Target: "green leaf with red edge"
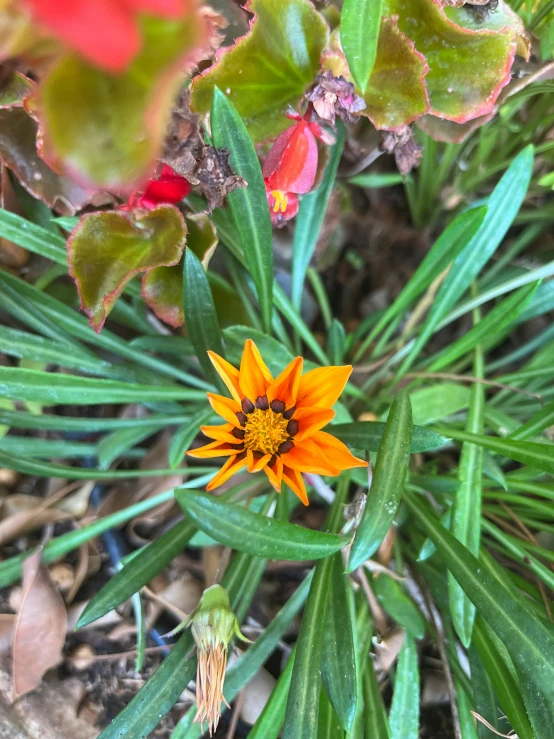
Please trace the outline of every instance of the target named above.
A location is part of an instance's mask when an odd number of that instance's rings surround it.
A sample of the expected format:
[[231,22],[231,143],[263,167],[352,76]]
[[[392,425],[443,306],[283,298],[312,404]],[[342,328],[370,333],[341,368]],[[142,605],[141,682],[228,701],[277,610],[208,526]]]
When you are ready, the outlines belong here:
[[[408,124],[428,112],[429,107],[425,85],[425,75],[428,69],[425,58],[415,50],[413,43],[399,30],[395,19],[383,18],[381,22],[375,62],[363,97],[366,103],[366,107],[361,114],[367,116],[378,129],[394,129]],[[335,50],[325,55],[324,66],[332,71],[335,76],[341,75],[353,82],[337,38],[334,43]],[[362,94],[358,88],[357,93]]]
[[34,197],[41,200],[50,207],[67,214],[74,214],[86,204],[90,202],[96,191],[85,189],[68,177],[56,173],[39,157],[36,146],[37,132],[37,125],[21,107],[0,109],[0,158],[7,167],[14,172],[22,186]]
[[13,72],[6,82],[5,81],[0,92],[0,108],[3,108],[16,106],[21,107],[24,99],[36,86],[34,82],[19,72]]
[[178,21],[144,16],[141,22],[143,38],[142,50],[124,74],[112,75],[97,69],[73,54],[64,55],[43,79],[29,106],[40,122],[43,145],[42,155],[57,169],[62,168],[75,174],[81,179],[102,186],[114,188],[130,187],[144,180],[150,173],[162,147],[173,99],[185,75],[204,54],[208,37],[209,23],[206,16],[199,14],[192,3],[189,14]]
[[513,23],[502,30],[497,30],[492,14],[479,25],[477,30],[462,27],[447,17],[438,0],[385,0],[384,16],[397,16],[400,30],[414,42],[416,50],[426,58],[429,68],[425,80],[432,114],[461,123],[491,112],[502,87],[510,80],[510,71],[514,56],[519,19],[514,15]]
[[100,331],[109,313],[125,286],[134,275],[162,265],[174,265],[179,262],[185,245],[187,229],[183,217],[177,208],[166,204],[150,211],[138,211],[133,213],[115,212],[96,213],[84,216],[68,241],[68,258],[71,276],[75,279],[81,300],[81,306],[90,317],[90,323],[96,331]]
[[214,86],[226,93],[244,121],[253,140],[257,142],[275,137],[291,124],[282,114],[288,105],[296,106],[306,90],[313,82],[320,66],[320,58],[329,38],[327,24],[308,0],[251,0],[247,7],[254,15],[250,33],[239,39],[233,47],[221,50],[215,65],[193,81],[191,105],[196,112],[208,113],[211,108]]
[[[142,285],[142,295],[150,307],[159,318],[175,328],[184,324],[183,297],[183,270],[182,263],[174,266],[167,267],[163,266],[152,269],[144,275]],[[187,247],[193,251],[206,269],[218,243],[217,233],[212,223],[206,214],[188,215],[185,219],[188,231],[187,240]]]

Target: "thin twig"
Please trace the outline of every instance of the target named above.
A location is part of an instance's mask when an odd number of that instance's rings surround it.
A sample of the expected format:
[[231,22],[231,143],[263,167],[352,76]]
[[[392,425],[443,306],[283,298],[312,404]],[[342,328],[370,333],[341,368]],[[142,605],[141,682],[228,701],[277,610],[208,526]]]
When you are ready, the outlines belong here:
[[439,379],[454,380],[462,382],[477,383],[506,390],[534,398],[543,404],[543,398],[540,394],[536,394],[519,388],[492,380],[487,380],[473,376],[439,372],[413,372],[405,374],[404,378],[422,378]]
[[383,610],[378,602],[376,597],[362,568],[360,567],[353,573],[360,584],[368,602],[376,630],[382,635],[386,633],[388,629],[387,624],[386,617]]
[[234,705],[230,723],[226,736],[226,739],[234,739],[242,706],[244,702],[244,690],[241,690],[239,693]]
[[518,739],[518,735],[513,732],[513,730],[508,734],[501,733],[492,726],[487,720],[474,710],[469,710],[474,718],[488,728],[492,732],[498,736],[507,739]]

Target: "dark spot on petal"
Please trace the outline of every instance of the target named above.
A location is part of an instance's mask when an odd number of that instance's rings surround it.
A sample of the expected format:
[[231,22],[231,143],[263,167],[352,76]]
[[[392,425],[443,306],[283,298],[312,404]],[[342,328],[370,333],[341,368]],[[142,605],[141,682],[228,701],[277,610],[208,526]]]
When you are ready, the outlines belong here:
[[234,428],[232,432],[232,435],[236,438],[240,439],[244,439],[245,434],[245,430],[236,428]]
[[299,424],[297,420],[294,419],[289,421],[286,428],[287,432],[290,436],[293,436],[297,434],[299,429]]
[[271,458],[268,464],[269,467],[273,467],[276,463],[277,459],[277,456],[274,454]]
[[241,444],[232,444],[229,446],[233,449],[237,449],[240,450],[244,449],[244,443],[239,443]]
[[254,458],[257,459],[261,459],[264,455],[264,453],[260,451],[254,451],[253,454]]
[[235,457],[237,461],[241,461],[245,459],[247,455],[246,451],[244,451]]
[[283,413],[286,407],[284,402],[279,400],[273,400],[270,405],[271,409],[276,413]]
[[243,410],[245,414],[249,414],[253,412],[255,408],[254,404],[249,399],[245,397],[242,401],[241,404],[242,410]]
[[265,396],[259,396],[256,400],[255,405],[258,409],[263,410],[268,410],[269,406],[268,400],[267,396],[263,395]]
[[294,405],[293,407],[287,410],[283,413],[284,418],[287,420],[291,419],[296,409],[296,408]]
[[287,441],[281,443],[279,447],[278,448],[278,453],[280,454],[284,454],[288,452],[292,449],[294,445],[292,441],[291,440],[287,440]]
[[238,420],[242,427],[243,426],[246,424],[247,419],[245,414],[241,412],[237,412],[236,415]]

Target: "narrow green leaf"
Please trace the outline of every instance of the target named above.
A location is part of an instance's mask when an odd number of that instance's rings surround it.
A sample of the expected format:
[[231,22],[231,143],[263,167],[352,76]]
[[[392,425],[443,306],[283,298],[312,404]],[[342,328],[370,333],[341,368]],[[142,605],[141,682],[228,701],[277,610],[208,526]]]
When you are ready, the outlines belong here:
[[379,320],[354,357],[357,362],[361,358],[373,340],[382,330],[388,324],[401,314],[449,265],[467,245],[475,235],[480,227],[487,212],[487,206],[481,206],[461,213],[454,219],[442,233],[427,254],[400,294]]
[[412,435],[412,417],[410,400],[407,392],[403,389],[394,400],[385,427],[377,455],[377,459],[365,508],[351,548],[347,570],[351,571],[362,565],[377,549],[391,526],[398,508],[408,468]]
[[404,181],[404,176],[399,173],[368,173],[370,172],[352,176],[348,181],[349,183],[363,188],[372,189],[377,189],[402,184]]
[[321,687],[320,694],[318,714],[317,739],[344,739],[344,731],[341,726],[339,719],[328,697],[324,687]]
[[176,497],[183,510],[192,518],[201,530],[221,543],[243,552],[267,559],[278,559],[300,561],[327,557],[343,548],[348,541],[347,537],[307,529],[296,525],[278,521],[231,504],[222,502],[212,495],[182,490],[177,490]]
[[300,312],[303,288],[307,270],[314,252],[324,219],[328,201],[334,184],[337,170],[342,154],[345,137],[345,127],[339,123],[337,127],[337,138],[335,143],[330,149],[330,156],[321,182],[317,189],[302,198],[295,224],[292,253],[291,300],[295,309]]
[[325,636],[323,644],[322,665],[322,676],[327,694],[344,730],[348,731],[351,727],[355,715],[357,698],[356,685],[356,670],[351,620],[349,610],[347,588],[348,578],[345,574],[341,554],[337,553],[333,557],[332,571],[330,577],[329,593],[325,621]]
[[317,735],[319,700],[321,681],[321,667],[323,643],[325,636],[325,620],[322,616],[326,609],[330,585],[331,572],[333,561],[331,557],[327,557],[317,564],[303,616],[296,648],[296,654],[283,727],[282,739],[314,739]]
[[[447,382],[443,383],[439,382],[431,386],[410,391],[410,398],[414,424],[421,426],[443,419],[468,407],[470,396],[470,392],[468,387],[460,384]],[[416,433],[415,427],[412,444]]]
[[425,623],[417,607],[398,582],[387,574],[383,573],[372,579],[372,587],[379,602],[385,611],[415,639],[422,639],[425,635],[426,630]]
[[108,469],[112,462],[142,441],[152,435],[152,429],[148,427],[140,427],[134,428],[120,429],[104,436],[98,444],[98,462],[100,469]]
[[0,209],[0,236],[32,252],[45,257],[59,264],[67,266],[67,257],[66,242],[60,235],[48,230],[4,209]]
[[118,403],[140,403],[146,400],[150,402],[158,400],[205,400],[206,396],[204,392],[177,386],[160,385],[154,386],[136,384],[112,380],[83,377],[16,368],[0,367],[0,397],[7,397],[20,400],[42,403],[48,405],[67,404],[84,405]]
[[[355,422],[340,424],[333,424],[328,428],[331,433],[352,448],[370,451],[378,451],[385,429],[386,423],[367,421],[365,422]],[[414,426],[410,446],[410,453],[414,453],[428,451],[439,447],[450,441],[450,437],[439,434],[429,429],[419,426]]]
[[[504,733],[508,733],[509,726],[500,724],[501,709],[490,677],[483,663],[474,643],[473,642],[468,651],[471,681],[473,689],[475,710],[495,729]],[[480,739],[495,739],[496,735],[481,722],[477,722],[477,732]]]
[[532,442],[528,442],[476,434],[448,427],[448,432],[452,438],[458,441],[473,443],[491,451],[535,468],[554,474],[554,449],[553,445]]
[[187,421],[175,432],[171,441],[168,453],[168,459],[170,466],[175,469],[182,463],[184,454],[189,448],[192,442],[198,434],[201,426],[208,423],[214,412],[203,408],[196,413],[191,415]]
[[236,174],[245,179],[248,186],[229,193],[228,200],[237,229],[248,268],[256,286],[264,328],[267,333],[271,332],[273,277],[272,229],[264,182],[257,154],[246,128],[233,103],[216,87],[214,91],[211,116],[211,122],[215,147],[226,148],[230,151],[230,164]]
[[514,440],[524,440],[539,434],[545,429],[554,425],[554,401],[552,401],[534,415],[525,423],[520,426],[515,430],[508,434],[508,438]]
[[[0,450],[17,456],[43,459],[58,458],[84,458],[97,455],[98,445],[82,442],[76,442],[54,439],[43,439],[35,437],[9,436],[3,437],[0,441]],[[121,454],[126,458],[136,459],[144,456],[144,450],[137,449]]]
[[362,94],[365,94],[368,82],[375,62],[383,4],[383,0],[345,0],[342,7],[340,26],[341,43],[352,75]]
[[417,739],[419,734],[419,688],[420,680],[419,675],[417,647],[413,638],[406,632],[399,657],[395,683],[389,719],[391,739]]
[[489,452],[483,450],[483,474],[491,480],[497,483],[507,491],[507,482],[503,471],[494,458]]
[[[460,484],[454,497],[451,532],[474,556],[478,556],[480,545],[480,533],[483,462],[483,448],[466,442],[462,446],[457,476]],[[448,581],[450,611],[455,629],[460,639],[466,648],[470,645],[475,613],[475,607],[467,597],[454,577],[449,572]],[[478,434],[483,433],[485,396],[483,384],[476,382],[471,385],[470,405],[465,428],[468,432]],[[478,344],[474,351],[473,375],[482,380],[484,373],[484,357],[482,349]],[[476,328],[481,325],[478,308],[474,312],[474,323]]]
[[5,423],[16,428],[70,431],[85,431],[89,432],[108,431],[138,427],[149,427],[153,434],[157,429],[185,422],[189,417],[189,413],[176,415],[166,414],[155,414],[142,418],[103,418],[68,416],[49,414],[44,413],[39,415],[22,411],[13,411],[0,408],[0,423]]
[[200,261],[191,249],[186,249],[183,261],[183,294],[185,321],[188,334],[202,368],[207,377],[220,386],[221,382],[209,358],[207,351],[211,350],[224,357],[223,338],[219,324],[208,279]]
[[365,723],[366,737],[373,739],[390,739],[390,729],[382,698],[377,681],[372,660],[366,655],[364,655],[364,674],[363,687]]
[[520,690],[509,670],[504,663],[482,621],[478,618],[475,623],[473,641],[504,712],[519,739],[534,739],[534,733],[528,720]]
[[248,734],[249,739],[277,739],[279,734],[284,720],[288,696],[291,682],[296,650],[293,650],[288,659],[287,663],[259,717]]
[[190,521],[186,520],[179,523],[143,548],[94,595],[79,618],[76,628],[81,628],[95,621],[124,602],[146,585],[170,563],[185,547],[196,530],[196,526]]
[[527,146],[516,156],[488,199],[488,211],[478,231],[455,260],[445,280],[439,290],[415,344],[398,371],[397,379],[406,373],[442,320],[466,290],[498,247],[518,212],[529,185],[533,163],[533,146]]
[[528,715],[537,739],[549,739],[554,721],[554,639],[536,616],[495,577],[461,544],[446,530],[442,527],[421,498],[414,498],[411,493],[405,492],[404,498],[414,518],[434,542],[443,560],[489,626],[494,630],[507,649],[519,675],[521,691]]
[[498,334],[513,323],[517,317],[529,302],[538,287],[538,282],[522,288],[511,295],[492,309],[487,315],[457,341],[451,344],[432,362],[427,371],[436,372],[446,367],[460,357],[464,355],[491,336]]

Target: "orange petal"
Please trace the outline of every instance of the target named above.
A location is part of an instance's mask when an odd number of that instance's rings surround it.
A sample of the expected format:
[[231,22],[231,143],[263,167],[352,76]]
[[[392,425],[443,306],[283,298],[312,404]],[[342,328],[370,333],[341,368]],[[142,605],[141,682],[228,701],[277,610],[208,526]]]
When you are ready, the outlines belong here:
[[332,409],[313,407],[304,407],[296,410],[292,418],[298,422],[298,431],[295,436],[295,441],[299,441],[308,438],[318,431],[324,426],[328,424],[334,417],[335,413]]
[[276,491],[280,493],[281,489],[283,470],[283,464],[281,460],[277,459],[272,469],[268,464],[263,468],[270,482]]
[[255,457],[251,449],[247,449],[247,460],[248,464],[247,466],[248,472],[254,473],[259,471],[263,469],[267,464],[271,458],[270,454],[265,455],[260,458]]
[[297,357],[287,366],[271,384],[267,390],[267,396],[270,403],[276,399],[283,401],[287,409],[295,405],[302,372],[303,362],[303,357]]
[[330,434],[322,431],[319,431],[311,437],[311,441],[315,442],[323,454],[329,461],[334,466],[341,471],[355,467],[367,467],[367,462],[354,456],[345,444]]
[[217,440],[197,449],[192,450],[185,452],[189,456],[199,458],[208,458],[224,456],[235,456],[240,453],[243,449],[234,449],[226,442],[222,442]]
[[291,450],[282,455],[284,464],[300,472],[306,472],[325,475],[337,475],[339,470],[336,465],[329,460],[321,449],[313,440],[313,438],[309,438],[295,444]]
[[297,407],[308,407],[312,406],[325,407],[329,408],[333,406],[340,396],[352,371],[352,366],[332,366],[311,370],[301,377],[300,386],[296,403]]
[[232,457],[228,460],[225,463],[216,475],[212,479],[205,489],[209,491],[219,486],[225,482],[234,474],[244,467],[245,467],[247,463],[246,456],[238,460],[237,457]]
[[239,403],[241,402],[242,396],[239,385],[239,371],[232,365],[213,351],[210,350],[207,352],[214,367],[225,384],[235,401]]
[[241,411],[240,405],[234,400],[212,393],[207,393],[208,399],[214,411],[234,427],[240,427],[240,424],[236,415],[237,412]]
[[216,425],[209,425],[201,426],[202,433],[208,437],[216,440],[233,444],[240,443],[241,440],[232,435],[232,431],[235,427],[229,423],[228,424]]
[[285,465],[283,469],[283,480],[292,490],[306,507],[309,503],[309,502],[304,481],[301,474],[297,471],[288,467]]
[[256,346],[252,340],[248,339],[245,344],[240,367],[240,391],[254,403],[259,396],[265,396],[268,387],[273,380],[271,373],[265,364]]

